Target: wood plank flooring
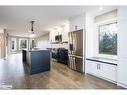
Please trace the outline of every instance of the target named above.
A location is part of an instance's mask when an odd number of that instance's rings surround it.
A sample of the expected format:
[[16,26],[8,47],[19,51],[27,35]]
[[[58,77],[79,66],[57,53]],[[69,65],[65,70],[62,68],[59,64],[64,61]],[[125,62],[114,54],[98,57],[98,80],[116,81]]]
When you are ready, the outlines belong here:
[[22,62],[22,58],[21,54],[11,54],[7,60],[0,60],[0,84],[8,85],[12,85],[12,89],[118,89],[121,87],[117,87],[117,85],[106,81],[90,75],[85,75],[78,72],[74,71],[70,69],[65,65],[52,61],[51,70],[47,72],[37,74],[33,75],[29,75],[27,70],[26,67],[27,66],[24,66]]

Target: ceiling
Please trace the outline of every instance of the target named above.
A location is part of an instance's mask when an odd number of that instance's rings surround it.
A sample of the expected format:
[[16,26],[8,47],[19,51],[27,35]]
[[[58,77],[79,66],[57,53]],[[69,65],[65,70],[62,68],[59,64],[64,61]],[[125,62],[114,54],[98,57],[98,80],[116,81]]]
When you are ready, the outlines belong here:
[[73,16],[85,13],[91,13],[93,16],[101,14],[107,11],[115,9],[117,7],[105,6],[103,11],[99,11],[99,6],[0,6],[0,28],[5,28],[7,32],[11,35],[16,36],[20,36],[27,37],[30,35],[26,34],[30,29],[31,28],[30,24],[30,21],[33,20],[35,21],[34,26],[34,30],[37,35],[37,36],[45,34],[49,32],[49,29],[53,27],[53,26],[62,25],[64,23],[68,22],[68,19]]

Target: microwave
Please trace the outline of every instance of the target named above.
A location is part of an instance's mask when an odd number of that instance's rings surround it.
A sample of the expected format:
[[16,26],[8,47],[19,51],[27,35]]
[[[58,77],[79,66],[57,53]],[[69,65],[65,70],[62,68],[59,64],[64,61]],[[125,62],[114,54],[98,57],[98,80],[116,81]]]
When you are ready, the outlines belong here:
[[61,42],[62,40],[62,35],[56,35],[55,38],[56,43],[57,42]]

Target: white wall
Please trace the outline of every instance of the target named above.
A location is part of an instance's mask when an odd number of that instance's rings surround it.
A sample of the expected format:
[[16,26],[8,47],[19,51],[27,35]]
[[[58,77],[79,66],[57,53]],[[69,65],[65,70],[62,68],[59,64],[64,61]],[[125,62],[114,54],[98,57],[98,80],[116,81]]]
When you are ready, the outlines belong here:
[[84,14],[75,16],[70,18],[69,17],[70,25],[70,31],[75,31],[75,26],[77,26],[77,30],[84,29],[85,29],[85,12]]
[[[70,32],[77,30],[84,29],[83,30],[83,72],[85,72],[85,61],[86,47],[86,29],[85,31],[86,25],[85,27],[86,22],[85,19],[86,21],[85,13],[80,15],[79,15],[69,18],[70,23],[70,27],[69,28]],[[77,26],[77,29],[76,28]]]
[[118,76],[117,82],[118,80],[118,85],[119,85],[123,86],[127,88],[127,43],[126,45],[127,39],[127,7],[119,7],[118,10],[118,32],[119,30],[118,35],[118,69],[117,73],[118,71],[118,75],[117,78]]
[[[8,38],[8,44],[7,42],[8,46],[8,51],[7,49],[8,53],[8,54],[15,53],[17,53],[21,51],[19,48],[19,40],[22,39],[27,39],[28,41],[28,48],[29,50],[29,45],[30,39],[27,37],[22,37],[9,35]],[[12,38],[16,38],[16,50],[14,52],[11,48],[11,42]]]
[[4,33],[4,29],[0,29],[0,33]]
[[51,45],[49,41],[49,34],[50,33],[46,34],[40,37],[36,38],[36,47],[42,49],[51,48]]
[[101,15],[99,15],[95,17],[87,13],[86,14],[86,57],[91,57],[96,56],[103,57],[101,54],[100,56],[98,52],[99,52],[98,34],[99,36],[98,31],[98,27],[97,29],[98,26],[97,25],[108,22],[113,21],[115,18],[116,20],[117,14],[117,10],[113,10],[113,11],[108,12]]
[[[50,39],[51,47],[54,48],[63,48],[68,49],[68,43],[64,43],[68,41],[68,36],[69,28],[69,24],[67,23],[65,24],[64,22],[64,25],[62,25],[55,27],[55,30],[54,28],[50,30],[50,37],[49,35]],[[61,44],[62,43],[56,43],[55,38],[56,35],[62,35],[62,42],[65,42]]]
[[[94,26],[94,17],[87,13],[86,14],[86,58],[93,57],[94,53],[94,28],[93,30]],[[86,70],[88,69],[87,66],[87,61],[84,63],[86,63],[85,66],[85,73],[89,72]],[[85,48],[85,47],[84,46],[84,48]]]
[[94,25],[93,30],[94,28],[93,33],[94,37],[93,35],[93,43],[94,41],[93,45],[94,44],[93,48],[94,46],[93,51],[93,56],[99,57],[103,57],[108,58],[117,59],[117,56],[112,55],[100,54],[99,53],[99,38],[98,40],[99,37],[98,26],[101,25],[108,23],[110,23],[116,20],[117,20],[117,10],[113,10],[113,11],[108,12],[98,16],[94,17]]
[[86,14],[86,58],[91,57],[93,57],[94,53],[94,43],[95,45],[94,40],[94,17],[89,14]]

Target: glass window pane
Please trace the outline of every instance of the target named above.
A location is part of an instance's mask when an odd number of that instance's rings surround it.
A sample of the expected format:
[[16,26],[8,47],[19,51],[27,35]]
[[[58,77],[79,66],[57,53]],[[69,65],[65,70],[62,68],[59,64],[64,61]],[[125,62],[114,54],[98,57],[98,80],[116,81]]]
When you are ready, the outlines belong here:
[[12,41],[12,50],[14,50],[14,41]]
[[11,51],[16,51],[16,38],[11,38],[11,49],[10,47]]
[[27,40],[22,39],[21,41],[20,39],[20,49],[27,49]]
[[104,54],[117,55],[117,22],[113,23],[107,24],[97,27],[99,28],[99,52],[100,54]]

